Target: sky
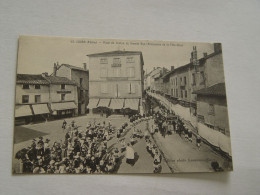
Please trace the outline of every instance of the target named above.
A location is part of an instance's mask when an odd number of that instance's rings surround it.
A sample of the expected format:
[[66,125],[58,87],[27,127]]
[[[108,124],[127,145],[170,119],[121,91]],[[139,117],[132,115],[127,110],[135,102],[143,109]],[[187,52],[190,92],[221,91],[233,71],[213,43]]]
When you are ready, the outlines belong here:
[[197,48],[198,58],[202,57],[204,52],[213,53],[213,43],[180,42],[170,41],[152,41],[138,40],[94,39],[82,38],[60,37],[23,36],[19,38],[18,60],[17,65],[17,73],[22,74],[40,74],[44,72],[52,73],[54,63],[75,65],[73,66],[83,67],[83,63],[89,64],[88,54],[119,50],[134,51],[142,51],[144,62],[144,70],[149,73],[154,67],[164,67],[170,70],[171,66],[178,67],[189,63],[191,52],[194,45]]

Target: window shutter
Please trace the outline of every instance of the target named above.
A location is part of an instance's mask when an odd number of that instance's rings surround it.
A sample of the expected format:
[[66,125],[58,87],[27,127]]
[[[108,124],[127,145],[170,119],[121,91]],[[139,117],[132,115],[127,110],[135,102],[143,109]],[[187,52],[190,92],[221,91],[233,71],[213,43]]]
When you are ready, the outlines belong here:
[[131,91],[131,83],[128,83],[127,86],[128,92],[130,95]]
[[135,89],[136,91],[135,87],[136,88],[135,85],[136,84],[131,84],[131,93],[135,93]]
[[101,86],[101,93],[107,93],[108,89],[107,88],[107,84],[106,83],[102,83]]

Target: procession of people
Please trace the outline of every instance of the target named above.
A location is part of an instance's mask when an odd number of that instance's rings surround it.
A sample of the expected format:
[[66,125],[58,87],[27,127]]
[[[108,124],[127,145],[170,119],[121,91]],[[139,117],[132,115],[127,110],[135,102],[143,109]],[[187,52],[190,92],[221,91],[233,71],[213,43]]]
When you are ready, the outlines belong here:
[[[175,133],[179,135],[179,136],[187,141],[192,143],[195,138],[196,141],[196,145],[198,149],[199,150],[200,150],[201,144],[201,137],[197,134],[193,135],[193,133],[191,129],[186,125],[185,120],[182,119],[178,116],[174,114],[171,110],[167,109],[162,105],[160,105],[157,101],[157,105],[159,105],[159,110],[156,112],[152,112],[156,127],[154,128],[150,128],[153,132],[154,134],[154,130],[157,130],[164,137],[167,135],[172,135],[170,134]],[[194,139],[193,137],[194,135],[195,137]],[[168,117],[171,116],[173,117]]]
[[[129,117],[129,123],[125,122],[118,128],[111,125],[111,121],[98,123],[94,121],[88,123],[85,128],[81,129],[73,119],[70,123],[65,120],[61,123],[61,128],[65,134],[63,141],[53,140],[52,145],[50,145],[51,140],[47,138],[44,140],[42,136],[37,139],[33,139],[30,146],[17,152],[15,157],[21,161],[20,171],[24,173],[116,173],[121,165],[123,157],[128,165],[134,166],[136,159],[136,153],[133,147],[139,140],[144,139],[146,146],[146,150],[153,159],[154,173],[160,173],[162,168],[161,164],[162,160],[162,155],[154,139],[155,133],[160,133],[163,138],[174,133],[178,135],[189,142],[193,142],[193,133],[186,126],[184,122],[180,118],[161,106],[156,113],[150,113],[146,115],[135,114]],[[199,150],[201,145],[201,140],[198,135],[195,139]],[[108,142],[115,137],[116,143],[111,147],[108,146]],[[139,128],[141,123],[144,123],[143,128]],[[129,138],[125,139],[126,134],[129,134]]]
[[[130,123],[125,122],[118,128],[113,127],[110,121],[106,123],[105,121],[100,123],[92,122],[94,123],[89,122],[85,129],[80,128],[73,119],[70,123],[65,120],[62,121],[61,128],[65,134],[65,135],[63,140],[51,140],[47,138],[45,140],[41,137],[32,140],[30,146],[22,149],[16,153],[15,157],[20,160],[20,172],[25,173],[117,173],[123,158],[125,157],[125,162],[134,167],[136,160],[136,153],[132,147],[140,140],[144,138],[144,134],[146,134],[146,140],[148,135],[148,129],[144,132],[136,126],[144,121],[151,120],[153,117],[147,117],[136,114],[130,117]],[[116,146],[112,147],[108,147],[108,141],[114,137],[117,137]],[[130,138],[126,141],[125,136],[129,131]],[[50,144],[51,141],[54,144]]]

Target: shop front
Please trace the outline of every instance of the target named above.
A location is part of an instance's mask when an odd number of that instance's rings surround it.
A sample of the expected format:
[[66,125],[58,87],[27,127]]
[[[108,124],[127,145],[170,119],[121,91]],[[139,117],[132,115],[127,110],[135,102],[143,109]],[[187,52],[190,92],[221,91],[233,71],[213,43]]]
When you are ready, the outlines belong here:
[[27,124],[31,122],[33,118],[33,113],[30,105],[16,105],[15,108],[15,125]]
[[76,104],[73,102],[63,102],[61,103],[51,103],[50,107],[52,111],[52,116],[53,114],[54,118],[59,118],[70,117],[74,116],[77,108]]

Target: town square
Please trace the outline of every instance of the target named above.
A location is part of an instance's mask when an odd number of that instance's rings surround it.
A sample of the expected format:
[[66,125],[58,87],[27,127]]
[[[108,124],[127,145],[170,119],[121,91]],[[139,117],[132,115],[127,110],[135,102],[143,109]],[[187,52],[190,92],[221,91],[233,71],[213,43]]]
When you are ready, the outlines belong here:
[[[221,43],[202,44],[190,43],[186,46],[180,43],[156,43],[144,42],[139,50],[127,50],[121,46],[118,50],[108,49],[102,52],[93,52],[84,54],[87,61],[80,66],[55,61],[48,72],[40,72],[30,70],[27,74],[19,63],[26,64],[23,51],[18,57],[18,71],[16,81],[16,95],[14,137],[13,160],[13,173],[36,174],[57,174],[61,173],[74,174],[92,174],[167,173],[192,172],[215,172],[232,170],[232,158],[223,64]],[[179,61],[172,60],[171,64],[178,63],[178,66],[146,66],[146,60],[150,50],[145,48],[143,53],[142,47],[160,47],[169,45],[188,48],[186,52],[178,53],[189,62],[180,65]],[[94,40],[90,41],[73,41],[69,44],[101,44],[105,41]],[[21,37],[20,42],[30,46],[30,37]],[[97,47],[93,51],[103,50]],[[162,57],[161,64],[165,63]]]

